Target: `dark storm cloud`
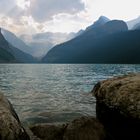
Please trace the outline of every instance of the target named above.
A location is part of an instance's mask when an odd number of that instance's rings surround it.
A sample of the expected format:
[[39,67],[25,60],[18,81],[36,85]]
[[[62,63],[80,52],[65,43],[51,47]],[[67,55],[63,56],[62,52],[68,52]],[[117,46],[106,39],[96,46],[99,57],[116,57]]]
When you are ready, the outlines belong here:
[[65,13],[74,14],[81,11],[82,9],[83,11],[85,7],[84,3],[81,2],[81,0],[31,0],[30,13],[35,20],[39,22],[43,22],[47,20],[49,20],[55,15],[61,13]]

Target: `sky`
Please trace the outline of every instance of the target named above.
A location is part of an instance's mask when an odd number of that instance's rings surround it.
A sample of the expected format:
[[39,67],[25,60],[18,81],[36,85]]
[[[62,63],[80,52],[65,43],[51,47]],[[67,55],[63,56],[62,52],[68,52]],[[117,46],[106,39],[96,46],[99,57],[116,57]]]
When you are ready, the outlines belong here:
[[67,33],[72,32],[76,32],[80,30],[85,28],[90,25],[95,21],[102,15],[107,17],[111,19],[121,19],[125,21],[128,21],[137,18],[140,14],[140,7],[139,9],[140,1],[138,0],[0,0],[0,27],[7,29],[12,32],[19,35],[24,34],[32,34],[49,31],[50,32],[65,32]]

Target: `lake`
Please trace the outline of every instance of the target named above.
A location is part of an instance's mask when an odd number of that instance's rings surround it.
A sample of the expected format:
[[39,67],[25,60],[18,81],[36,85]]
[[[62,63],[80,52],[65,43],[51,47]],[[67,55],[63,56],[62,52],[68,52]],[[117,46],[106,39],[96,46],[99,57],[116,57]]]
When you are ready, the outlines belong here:
[[0,64],[0,91],[4,93],[12,103],[16,111],[20,118],[20,120],[26,124],[43,123],[58,123],[67,122],[72,120],[80,116],[96,116],[95,107],[96,101],[90,92],[93,88],[93,87],[97,82],[114,76],[121,75],[133,72],[140,72],[140,65],[129,65],[107,64]]

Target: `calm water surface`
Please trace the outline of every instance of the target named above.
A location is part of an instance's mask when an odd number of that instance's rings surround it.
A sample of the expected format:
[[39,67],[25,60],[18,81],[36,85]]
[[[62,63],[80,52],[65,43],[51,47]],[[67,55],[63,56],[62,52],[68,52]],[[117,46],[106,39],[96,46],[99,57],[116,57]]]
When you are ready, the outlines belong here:
[[90,92],[95,84],[99,81],[118,75],[121,75],[133,72],[140,72],[140,65],[109,65],[103,64],[105,65],[99,64],[62,64],[64,65],[58,64],[0,64],[0,89],[8,98],[14,106],[20,118],[23,122],[27,124],[38,123],[56,123],[66,122],[83,115],[91,115],[95,116],[95,99]]

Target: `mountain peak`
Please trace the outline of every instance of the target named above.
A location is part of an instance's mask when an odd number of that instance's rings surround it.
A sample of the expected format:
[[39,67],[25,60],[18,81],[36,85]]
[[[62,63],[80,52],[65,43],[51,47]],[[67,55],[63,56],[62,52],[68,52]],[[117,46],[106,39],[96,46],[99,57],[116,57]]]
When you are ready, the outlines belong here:
[[94,22],[94,24],[92,25],[96,26],[100,25],[99,26],[104,24],[108,22],[109,20],[110,22],[110,19],[104,16],[100,16],[98,20]]
[[104,16],[100,16],[98,20],[96,21],[106,21],[106,22],[110,21],[110,19]]
[[97,21],[96,21],[90,26],[86,28],[86,31],[90,30],[90,29],[98,27],[103,25],[109,21],[110,21],[110,19],[104,16],[100,16]]
[[127,22],[127,23],[129,30],[135,29],[138,24],[140,24],[140,16],[138,16],[138,17],[132,20],[128,21]]

